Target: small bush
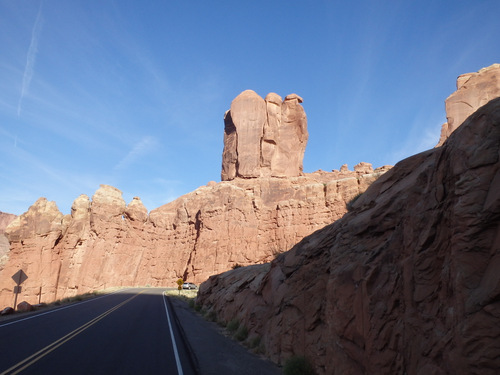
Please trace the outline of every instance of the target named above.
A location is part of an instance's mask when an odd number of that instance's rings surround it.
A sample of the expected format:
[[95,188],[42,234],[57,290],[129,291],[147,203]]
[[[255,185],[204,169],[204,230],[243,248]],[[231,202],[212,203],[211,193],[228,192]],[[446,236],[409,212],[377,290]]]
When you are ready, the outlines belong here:
[[227,322],[221,319],[217,321],[217,323],[220,327],[224,327],[223,328],[227,326]]
[[305,357],[301,356],[293,356],[286,361],[283,370],[283,375],[315,375],[314,369],[309,361]]
[[198,304],[196,304],[195,303],[194,308],[196,312],[200,312],[202,308],[202,306]]
[[189,299],[188,304],[188,305],[190,308],[194,308],[195,307],[195,303],[193,299]]
[[232,268],[233,270],[239,268],[240,268],[243,266],[237,263],[233,265]]
[[257,354],[264,354],[266,353],[265,348],[265,346],[263,342],[261,341],[258,346],[254,349],[254,353]]
[[235,334],[235,339],[239,341],[243,341],[247,339],[248,335],[248,329],[244,326],[240,326]]
[[250,340],[249,345],[250,348],[253,349],[257,348],[261,343],[261,337],[259,336],[255,336]]
[[213,310],[208,311],[205,317],[208,321],[213,322],[217,321],[217,316],[216,312],[212,309]]
[[227,330],[232,333],[236,332],[236,331],[239,327],[239,321],[236,319],[232,319],[227,325]]

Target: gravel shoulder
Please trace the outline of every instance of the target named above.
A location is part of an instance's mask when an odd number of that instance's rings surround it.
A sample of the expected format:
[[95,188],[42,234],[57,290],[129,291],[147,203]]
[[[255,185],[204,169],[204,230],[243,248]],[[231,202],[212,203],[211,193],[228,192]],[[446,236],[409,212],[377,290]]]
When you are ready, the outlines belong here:
[[219,326],[213,322],[208,322],[190,308],[187,303],[177,298],[171,298],[170,299],[178,320],[181,325],[189,345],[197,363],[201,375],[231,375],[235,374],[242,375],[277,375],[282,374],[281,369],[277,365],[250,352],[241,345],[232,339],[223,335]]

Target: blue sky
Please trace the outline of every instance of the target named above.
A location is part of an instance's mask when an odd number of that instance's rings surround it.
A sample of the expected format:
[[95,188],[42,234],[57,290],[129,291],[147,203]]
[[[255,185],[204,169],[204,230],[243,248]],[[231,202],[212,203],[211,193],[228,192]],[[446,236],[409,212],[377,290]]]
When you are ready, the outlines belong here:
[[304,172],[338,169],[345,163],[351,168],[362,160],[376,167],[393,163],[437,144],[441,124],[445,121],[444,100],[455,90],[456,76],[500,62],[500,1],[488,1],[381,1],[221,1],[33,0],[0,0],[0,211],[21,215],[41,196],[56,202],[63,213],[69,213],[73,200],[81,194],[92,196],[102,183],[122,189],[127,204],[137,195],[150,211],[213,180],[220,181],[224,113],[238,93],[251,88],[263,97],[270,92],[301,95],[308,118],[309,140],[304,159]]

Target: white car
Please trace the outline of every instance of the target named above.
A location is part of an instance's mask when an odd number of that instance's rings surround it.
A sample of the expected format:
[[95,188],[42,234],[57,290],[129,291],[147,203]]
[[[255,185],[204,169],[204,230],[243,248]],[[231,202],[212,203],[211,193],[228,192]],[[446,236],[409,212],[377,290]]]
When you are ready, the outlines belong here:
[[187,282],[182,284],[182,289],[186,289],[190,290],[193,289],[197,289],[197,285],[194,284],[189,282]]

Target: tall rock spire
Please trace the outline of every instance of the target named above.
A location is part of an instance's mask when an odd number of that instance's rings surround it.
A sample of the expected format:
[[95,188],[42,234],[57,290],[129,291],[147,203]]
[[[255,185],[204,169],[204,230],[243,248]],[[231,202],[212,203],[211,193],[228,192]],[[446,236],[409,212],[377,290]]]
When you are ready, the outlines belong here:
[[232,180],[236,178],[281,177],[293,177],[302,175],[303,167],[303,158],[308,138],[306,114],[301,104],[303,99],[295,94],[288,95],[283,102],[281,97],[274,93],[268,94],[264,100],[252,90],[246,90],[236,97],[232,102],[230,110],[226,112],[224,119],[225,127],[221,179],[225,181]]

